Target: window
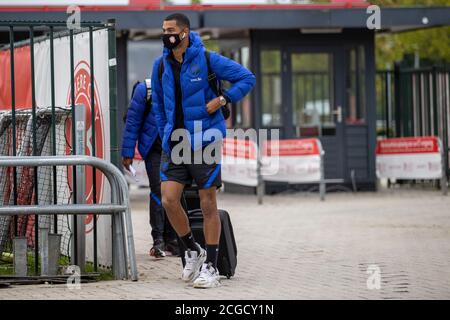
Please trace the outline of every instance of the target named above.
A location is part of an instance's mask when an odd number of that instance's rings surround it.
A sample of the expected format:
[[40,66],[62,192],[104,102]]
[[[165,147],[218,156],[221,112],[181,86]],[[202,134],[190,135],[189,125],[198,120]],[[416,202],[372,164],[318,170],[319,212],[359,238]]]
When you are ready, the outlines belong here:
[[353,124],[364,124],[366,115],[366,88],[365,84],[366,80],[365,71],[365,55],[364,46],[361,45],[351,49],[349,53],[349,71],[348,69],[349,80],[347,86],[347,114],[346,123],[350,125]]
[[[247,94],[245,98],[240,101],[236,104],[235,113],[236,113],[235,118],[235,126],[241,128],[249,128],[252,126],[251,119],[251,94]],[[250,51],[248,46],[245,46],[236,51],[235,60],[246,68],[250,70]]]
[[270,127],[275,126],[282,126],[281,107],[281,54],[279,50],[262,50],[260,55],[261,73],[261,86],[262,90],[261,94],[262,114],[262,126]]
[[296,136],[301,137],[312,136],[331,135],[335,135],[335,125],[332,112],[333,100],[334,94],[333,90],[334,86],[333,77],[333,55],[329,53],[321,53],[295,53],[291,54],[292,90],[292,124],[296,131]]

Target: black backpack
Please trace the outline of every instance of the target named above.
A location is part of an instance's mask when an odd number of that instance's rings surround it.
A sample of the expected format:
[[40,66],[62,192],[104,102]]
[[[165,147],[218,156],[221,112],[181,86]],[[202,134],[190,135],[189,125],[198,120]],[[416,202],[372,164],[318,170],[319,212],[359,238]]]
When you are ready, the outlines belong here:
[[[144,114],[142,120],[146,119],[146,118],[150,112],[152,107],[152,94],[151,79],[148,78],[144,80],[144,82],[146,86],[146,94],[145,107]],[[131,100],[137,87],[140,83],[140,81],[137,81],[133,86],[131,96]],[[126,122],[127,115],[128,111],[128,109],[127,109],[123,117],[123,121]],[[142,121],[142,124],[146,122]]]
[[[208,82],[210,87],[214,93],[217,97],[223,95],[222,86],[221,81],[218,80],[215,73],[212,70],[210,62],[210,52],[207,50],[204,51],[207,64],[208,72]],[[162,76],[164,72],[164,64],[162,59],[161,58],[158,68],[158,78],[161,84],[162,78]],[[228,104],[227,104],[221,108],[221,110],[225,120],[229,118],[231,113]]]

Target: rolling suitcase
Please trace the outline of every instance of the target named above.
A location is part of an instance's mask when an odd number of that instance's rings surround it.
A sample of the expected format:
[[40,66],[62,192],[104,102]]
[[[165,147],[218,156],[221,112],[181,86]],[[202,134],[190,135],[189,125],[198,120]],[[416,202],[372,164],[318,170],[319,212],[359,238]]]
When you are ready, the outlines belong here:
[[[237,249],[233,229],[229,215],[225,210],[220,210],[218,210],[221,223],[221,234],[219,243],[219,247],[217,267],[220,275],[226,276],[228,279],[235,274],[235,270],[237,265]],[[203,230],[203,215],[201,209],[196,209],[192,210],[187,210],[190,226],[195,239],[204,249],[205,247],[205,242]],[[180,254],[182,259],[183,267],[185,264],[184,254],[185,250],[184,245],[180,245]],[[184,209],[186,207],[186,200],[183,193],[182,200]]]

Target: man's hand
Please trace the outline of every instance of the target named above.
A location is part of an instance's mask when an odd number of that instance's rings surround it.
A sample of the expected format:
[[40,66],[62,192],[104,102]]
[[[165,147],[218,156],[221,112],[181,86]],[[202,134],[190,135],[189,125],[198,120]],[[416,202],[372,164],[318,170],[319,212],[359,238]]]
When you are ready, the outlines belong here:
[[133,159],[131,158],[126,158],[126,157],[122,159],[122,163],[125,168],[129,171],[130,171],[130,167],[129,166],[133,163]]
[[208,103],[206,107],[208,113],[211,114],[218,110],[221,106],[219,97],[218,97],[216,98],[215,98]]

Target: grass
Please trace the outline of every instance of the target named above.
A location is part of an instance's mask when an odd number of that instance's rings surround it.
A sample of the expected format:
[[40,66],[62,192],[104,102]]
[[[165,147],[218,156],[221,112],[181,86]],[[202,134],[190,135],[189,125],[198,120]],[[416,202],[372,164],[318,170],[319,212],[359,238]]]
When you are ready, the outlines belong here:
[[[13,259],[13,255],[9,253],[3,253],[0,257],[0,276],[5,276],[14,275]],[[103,268],[99,267],[97,271],[100,274],[97,278],[98,281],[107,281],[114,280],[114,276],[111,269]],[[34,255],[32,252],[28,252],[27,258],[28,276],[35,276],[35,264]],[[69,257],[65,256],[61,256],[59,260],[59,266],[64,268],[71,265]],[[85,266],[85,274],[94,273],[94,264],[91,262],[87,262]],[[40,262],[38,268],[38,275],[40,272]]]

